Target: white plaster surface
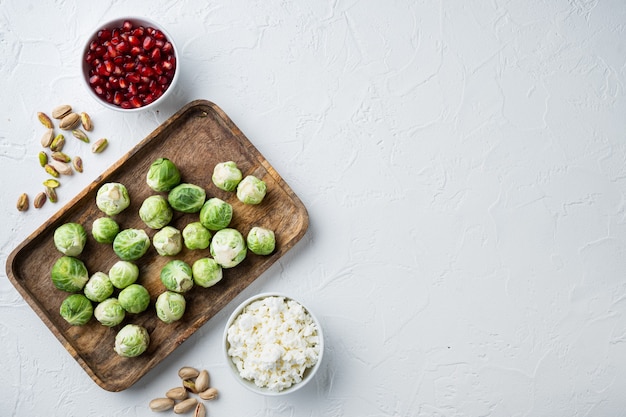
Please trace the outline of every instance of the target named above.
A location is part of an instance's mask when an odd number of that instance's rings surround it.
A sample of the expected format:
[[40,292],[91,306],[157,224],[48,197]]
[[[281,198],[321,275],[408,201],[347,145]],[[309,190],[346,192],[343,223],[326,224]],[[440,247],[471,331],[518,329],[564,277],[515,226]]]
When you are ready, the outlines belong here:
[[[88,377],[0,272],[0,416],[152,416],[147,403],[177,383],[177,369],[187,364],[208,369],[222,396],[208,405],[210,416],[552,416],[626,416],[626,1],[599,0],[191,1],[75,1],[0,0],[0,223],[0,257],[2,264],[17,245],[126,152],[191,99],[209,99],[222,107],[301,198],[310,214],[310,228],[298,245],[136,385],[120,393],[105,392]],[[220,341],[227,316],[242,299],[263,291],[286,292],[308,304],[322,322],[327,336],[325,361],[314,382],[293,395],[267,399],[246,391],[230,376],[221,355]],[[174,96],[154,111],[125,115],[103,109],[88,96],[79,79],[79,52],[90,31],[102,22],[125,15],[147,16],[164,24],[180,47],[182,76]],[[43,176],[37,162],[41,129],[35,113],[65,102],[92,113],[98,134],[110,138],[110,148],[96,158],[75,140],[68,150],[83,153],[86,171],[64,182],[59,204],[19,214],[14,206],[20,192],[39,189]]]

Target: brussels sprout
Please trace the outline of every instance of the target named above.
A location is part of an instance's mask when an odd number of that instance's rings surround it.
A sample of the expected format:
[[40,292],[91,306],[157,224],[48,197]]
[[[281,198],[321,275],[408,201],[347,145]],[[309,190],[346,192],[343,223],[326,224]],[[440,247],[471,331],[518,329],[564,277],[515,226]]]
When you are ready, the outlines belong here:
[[103,326],[112,327],[118,325],[124,320],[126,312],[117,298],[109,298],[97,304],[94,310],[94,316]]
[[104,183],[99,189],[96,196],[96,204],[99,209],[107,215],[112,216],[120,213],[130,205],[130,198],[126,187],[120,183]]
[[143,286],[139,284],[132,284],[120,291],[118,295],[118,300],[120,304],[126,312],[135,314],[143,312],[148,308],[150,300],[150,295],[147,289]]
[[148,331],[142,326],[134,324],[126,324],[117,334],[115,338],[114,351],[119,355],[123,357],[135,357],[140,355],[146,351],[150,343],[150,339]]
[[238,199],[242,202],[246,204],[251,204],[253,205],[261,203],[266,194],[266,190],[267,190],[265,182],[252,175],[248,175],[238,184],[236,193]]
[[242,172],[238,168],[235,162],[231,161],[219,163],[214,167],[214,171],[212,176],[212,180],[215,186],[222,190],[231,192],[235,190],[242,178]]
[[99,302],[103,301],[109,297],[113,294],[114,288],[107,274],[101,272],[97,272],[91,276],[91,277],[84,287],[84,293],[86,297],[90,300],[95,302]]
[[201,224],[206,228],[210,230],[219,230],[227,227],[232,219],[233,210],[230,204],[216,197],[214,197],[207,200],[200,211],[199,218]]
[[189,290],[193,287],[194,283],[192,276],[192,269],[187,263],[181,260],[171,260],[162,269],[160,273],[160,278],[166,289],[179,293],[183,293]]
[[244,239],[240,232],[235,229],[229,228],[228,228],[217,231],[213,237],[210,246],[210,252],[216,262],[224,268],[230,268],[235,266],[245,259],[247,251],[246,244]]
[[73,294],[64,299],[60,307],[60,314],[70,325],[83,325],[89,322],[93,314],[93,307],[91,302],[84,294]]
[[181,232],[177,229],[171,226],[167,226],[157,232],[153,237],[153,245],[159,255],[166,256],[173,256],[179,253],[182,249],[183,244]]
[[113,242],[113,250],[120,259],[127,261],[137,260],[146,253],[150,245],[150,239],[145,231],[141,229],[126,229],[117,234]]
[[192,275],[195,284],[205,288],[212,286],[219,282],[223,276],[223,272],[221,267],[213,258],[201,258],[192,263]]
[[77,223],[67,223],[60,226],[55,230],[53,240],[56,248],[65,255],[70,256],[76,256],[82,253],[87,240],[87,234],[83,226]]
[[173,216],[173,211],[165,197],[158,195],[153,195],[146,198],[143,202],[139,210],[139,215],[142,221],[149,227],[153,229],[160,229],[168,224],[171,220]]
[[108,276],[113,286],[119,289],[123,289],[136,282],[138,278],[139,274],[139,269],[137,265],[129,261],[119,260],[110,268]]
[[185,226],[182,232],[182,236],[186,247],[191,250],[202,249],[208,248],[210,241],[211,236],[211,232],[206,228],[199,222],[192,222]]
[[249,232],[247,236],[247,245],[249,250],[258,255],[268,255],[274,251],[275,247],[275,235],[273,231],[266,228],[258,227],[253,227]]
[[57,289],[73,293],[82,291],[89,278],[88,270],[83,262],[76,257],[63,256],[54,263],[51,272],[51,278],[54,285]]
[[186,306],[186,300],[182,294],[171,291],[166,291],[158,296],[155,305],[156,312],[159,319],[168,324],[178,320],[183,316]]
[[172,208],[175,210],[186,213],[195,213],[201,210],[206,198],[206,191],[201,187],[193,184],[183,183],[173,188],[168,195],[168,201]]
[[151,165],[148,171],[146,179],[148,186],[153,190],[159,192],[169,191],[170,190],[180,183],[181,178],[180,173],[176,165],[170,160],[166,158],[157,158]]
[[119,232],[120,228],[117,222],[111,218],[107,217],[102,217],[95,220],[92,224],[92,234],[95,240],[100,243],[112,243],[114,239]]

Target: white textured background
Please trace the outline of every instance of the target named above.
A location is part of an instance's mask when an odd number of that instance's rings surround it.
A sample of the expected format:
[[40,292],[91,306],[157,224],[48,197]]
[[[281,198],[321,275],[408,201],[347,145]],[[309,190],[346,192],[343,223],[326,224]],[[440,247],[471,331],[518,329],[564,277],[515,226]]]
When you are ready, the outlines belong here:
[[[68,151],[83,154],[87,171],[65,182],[59,197],[65,203],[178,109],[193,99],[210,99],[224,109],[303,200],[310,213],[310,230],[295,248],[135,386],[121,393],[109,393],[96,386],[20,297],[2,271],[0,281],[0,416],[151,416],[146,404],[177,383],[176,370],[185,364],[209,369],[222,397],[209,405],[209,416],[626,416],[626,4],[623,0],[217,1],[163,1],[105,2],[0,0],[0,175],[2,179],[0,255],[3,265],[12,249],[59,209],[61,203],[19,214],[14,207],[19,193],[38,189],[44,176],[37,163],[40,130],[35,114],[66,102],[91,113],[97,127],[93,134],[110,138],[111,148],[96,158],[76,140]],[[243,298],[268,290],[287,292],[308,304],[322,322],[328,339],[324,365],[314,383],[291,396],[270,400],[245,391],[228,374],[220,352],[220,340],[227,316]],[[90,31],[102,22],[127,14],[151,17],[166,27],[180,47],[182,75],[176,94],[158,110],[126,116],[103,109],[88,96],[79,81],[79,52]]]

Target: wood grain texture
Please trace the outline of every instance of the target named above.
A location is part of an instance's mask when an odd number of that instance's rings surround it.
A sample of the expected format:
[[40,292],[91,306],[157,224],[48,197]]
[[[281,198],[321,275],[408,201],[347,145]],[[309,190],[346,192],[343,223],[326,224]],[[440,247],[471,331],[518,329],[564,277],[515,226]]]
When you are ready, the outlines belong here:
[[[8,258],[6,267],[9,280],[68,351],[98,385],[109,391],[121,391],[131,386],[182,343],[299,241],[308,228],[308,215],[304,205],[280,176],[222,110],[212,102],[198,100],[188,104],[159,127],[99,177],[16,248]],[[70,326],[59,316],[59,306],[68,294],[56,289],[50,279],[50,268],[61,255],[54,246],[53,235],[57,227],[70,221],[82,224],[88,232],[89,238],[85,249],[79,258],[85,262],[90,274],[100,271],[105,272],[118,260],[110,245],[97,243],[91,236],[91,226],[94,220],[105,215],[95,206],[95,197],[100,185],[109,182],[121,182],[128,188],[132,205],[114,218],[122,228],[142,228],[152,237],[156,231],[148,228],[138,216],[139,207],[145,198],[156,193],[146,185],[146,174],[151,163],[159,157],[167,157],[180,167],[183,181],[204,187],[208,197],[216,196],[232,204],[234,213],[231,225],[245,236],[252,226],[262,226],[274,229],[276,236],[276,249],[270,256],[258,256],[249,252],[247,258],[235,268],[224,269],[223,280],[211,288],[195,287],[185,294],[187,309],[182,320],[172,324],[161,323],[154,310],[154,301],[165,289],[160,280],[160,270],[170,259],[183,259],[191,265],[196,259],[210,255],[208,250],[186,250],[174,257],[159,256],[153,247],[137,262],[140,269],[139,282],[151,293],[151,304],[146,312],[128,316],[122,325],[110,328],[100,325],[94,318],[86,326]],[[262,203],[256,206],[246,205],[238,201],[235,194],[220,190],[211,183],[211,176],[215,163],[234,160],[245,175],[255,175],[266,182],[268,191]],[[146,353],[136,358],[121,358],[113,350],[115,334],[127,322],[146,326],[152,340]],[[170,224],[182,230],[185,225],[198,219],[198,214],[176,213]]]

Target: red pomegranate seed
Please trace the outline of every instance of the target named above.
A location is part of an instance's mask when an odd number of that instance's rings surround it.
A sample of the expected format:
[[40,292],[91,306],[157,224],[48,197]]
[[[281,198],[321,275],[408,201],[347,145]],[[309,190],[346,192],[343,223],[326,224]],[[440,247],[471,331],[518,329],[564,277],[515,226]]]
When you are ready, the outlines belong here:
[[165,42],[162,48],[162,52],[168,54],[172,52],[173,50],[173,46],[170,41],[166,42]]
[[102,41],[109,40],[111,37],[111,30],[107,29],[103,29],[97,32],[97,38]]
[[131,72],[131,73],[126,74],[126,80],[130,83],[136,83],[140,82],[141,78],[139,74],[135,72]]
[[139,97],[132,97],[129,101],[131,105],[137,108],[140,107],[142,107],[143,104]]
[[116,49],[118,52],[123,53],[128,52],[130,49],[130,45],[126,42],[122,40],[117,44]]
[[128,36],[128,41],[130,45],[135,46],[140,46],[141,44],[140,38],[132,34]]
[[92,75],[89,79],[89,81],[90,85],[95,86],[100,85],[102,82],[102,78],[98,75]]
[[132,30],[133,26],[132,22],[128,20],[127,20],[123,22],[122,29],[126,31],[128,31],[127,32]]
[[151,53],[151,57],[152,61],[157,62],[159,62],[161,59],[161,50],[157,48],[154,48]]
[[155,46],[155,42],[153,38],[150,36],[146,36],[143,41],[143,45],[142,45],[145,50],[149,50],[153,48]]
[[113,96],[113,103],[117,105],[120,105],[123,100],[123,96],[121,92],[120,91],[116,91]]
[[131,105],[129,101],[125,100],[120,103],[120,107],[122,107],[124,109],[130,109],[131,107]]

